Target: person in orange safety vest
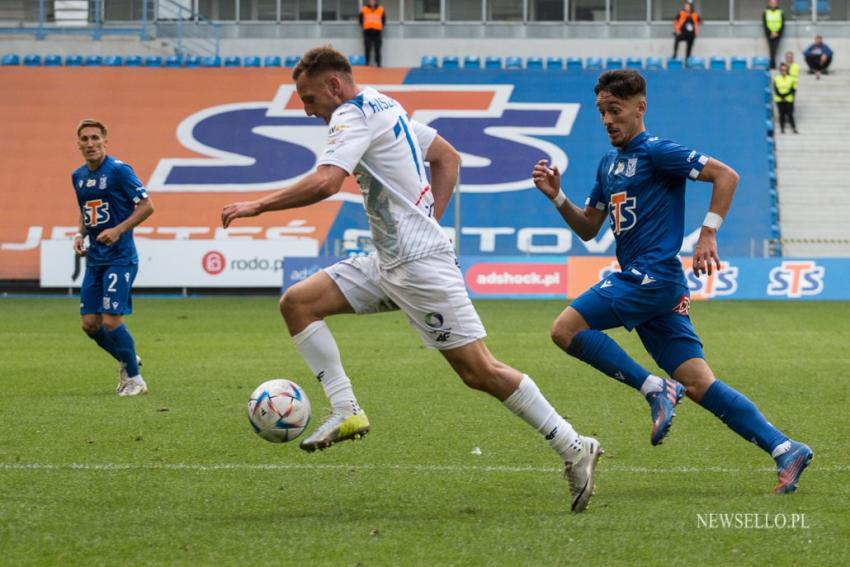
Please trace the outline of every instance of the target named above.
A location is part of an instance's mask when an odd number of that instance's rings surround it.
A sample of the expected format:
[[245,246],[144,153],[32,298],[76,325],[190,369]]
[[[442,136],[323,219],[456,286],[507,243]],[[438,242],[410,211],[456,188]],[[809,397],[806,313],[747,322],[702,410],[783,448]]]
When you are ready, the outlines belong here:
[[369,65],[372,59],[371,55],[374,47],[375,59],[377,67],[381,67],[382,32],[386,22],[386,15],[383,7],[375,0],[369,0],[361,9],[359,17],[360,24],[363,31],[365,53],[367,65]]
[[678,48],[679,42],[685,41],[687,45],[685,62],[687,66],[687,60],[690,56],[695,38],[698,34],[698,26],[701,19],[694,10],[692,1],[687,1],[679,12],[673,24],[675,37],[674,46],[673,58],[677,57]]

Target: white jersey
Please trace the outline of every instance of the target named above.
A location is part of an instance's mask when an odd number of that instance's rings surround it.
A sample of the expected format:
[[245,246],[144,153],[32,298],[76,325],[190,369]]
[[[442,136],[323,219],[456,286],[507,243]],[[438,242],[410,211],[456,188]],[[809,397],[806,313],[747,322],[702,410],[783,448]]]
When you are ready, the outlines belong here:
[[342,104],[332,115],[327,145],[317,165],[336,165],[350,174],[360,173],[359,181],[375,247],[384,268],[392,268],[406,262],[434,254],[453,251],[452,244],[433,216],[434,200],[424,166],[424,155],[436,135],[436,131],[424,125],[412,123],[400,103],[367,86],[354,98]]

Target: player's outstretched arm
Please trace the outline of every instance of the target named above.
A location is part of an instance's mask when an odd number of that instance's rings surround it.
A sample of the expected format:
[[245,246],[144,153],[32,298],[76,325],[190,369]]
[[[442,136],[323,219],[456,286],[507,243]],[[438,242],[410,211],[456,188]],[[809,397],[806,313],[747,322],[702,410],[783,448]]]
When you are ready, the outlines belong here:
[[78,223],[78,230],[74,237],[73,244],[74,253],[80,256],[85,256],[86,250],[84,243],[84,239],[87,233],[87,231],[83,217],[81,214]]
[[226,205],[221,212],[222,224],[226,229],[236,218],[256,216],[268,211],[291,209],[310,205],[323,200],[339,192],[348,173],[341,168],[334,165],[320,165],[316,170],[294,184],[257,200],[239,202]]
[[557,166],[550,168],[546,160],[541,160],[533,167],[532,178],[536,187],[548,198],[553,202],[564,220],[579,237],[586,241],[596,237],[605,219],[605,211],[601,211],[591,207],[580,208],[567,199],[561,189],[560,173]]
[[430,164],[431,188],[434,199],[434,217],[438,220],[442,217],[457,183],[461,161],[460,155],[452,145],[441,136],[437,135],[429,147],[425,158]]
[[712,158],[705,165],[697,180],[711,182],[713,186],[709,209],[705,219],[697,242],[694,249],[693,262],[694,273],[699,276],[701,273],[712,274],[715,268],[719,269],[720,263],[716,238],[716,234],[721,222],[728,212],[740,177],[735,170],[722,162]]
[[134,228],[143,222],[154,213],[154,207],[150,198],[148,197],[138,201],[135,208],[129,217],[114,227],[103,230],[97,237],[97,241],[108,246],[112,245],[119,240],[122,234]]

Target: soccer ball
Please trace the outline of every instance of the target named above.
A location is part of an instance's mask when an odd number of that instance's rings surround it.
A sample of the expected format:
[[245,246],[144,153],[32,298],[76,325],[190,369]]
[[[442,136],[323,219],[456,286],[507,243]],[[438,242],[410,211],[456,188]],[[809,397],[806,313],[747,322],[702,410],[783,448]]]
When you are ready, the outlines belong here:
[[276,443],[282,443],[290,441],[298,437],[308,425],[311,415],[311,405],[306,393],[300,386],[289,380],[283,379],[276,379],[265,382],[257,387],[251,395],[248,405],[248,419],[257,434],[265,440]]

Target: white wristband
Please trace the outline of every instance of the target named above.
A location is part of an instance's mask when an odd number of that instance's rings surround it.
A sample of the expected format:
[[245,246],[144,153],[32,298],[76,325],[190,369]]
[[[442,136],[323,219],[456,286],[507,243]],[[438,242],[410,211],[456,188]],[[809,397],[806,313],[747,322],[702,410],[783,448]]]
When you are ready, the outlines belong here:
[[84,238],[84,236],[81,232],[77,232],[74,236],[74,239],[79,238]]
[[718,230],[723,221],[723,217],[718,214],[709,211],[706,215],[702,223],[702,226]]
[[565,194],[561,188],[558,193],[554,198],[550,199],[552,203],[557,207],[555,208],[560,208],[567,199]]

